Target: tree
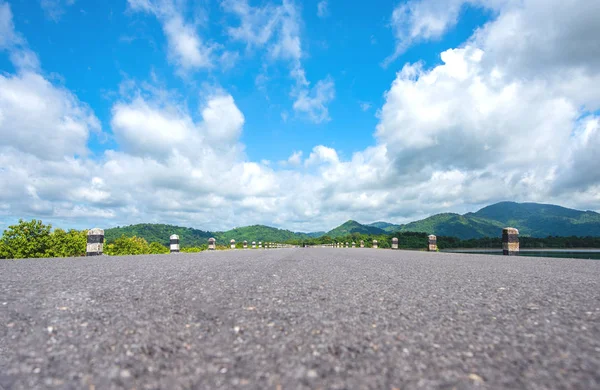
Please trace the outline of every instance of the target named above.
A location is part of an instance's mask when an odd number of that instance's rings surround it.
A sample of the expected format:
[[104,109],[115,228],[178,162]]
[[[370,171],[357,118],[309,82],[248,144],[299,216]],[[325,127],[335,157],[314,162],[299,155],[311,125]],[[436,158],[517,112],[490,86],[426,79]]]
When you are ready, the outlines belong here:
[[170,249],[157,242],[153,242],[149,244],[149,254],[163,254],[170,253]]
[[117,256],[128,255],[135,255],[146,254],[150,253],[150,248],[146,240],[135,236],[133,237],[127,237],[123,235],[112,243],[107,245],[104,251],[107,255]]
[[51,247],[51,225],[44,225],[41,220],[32,220],[29,222],[20,219],[18,224],[9,226],[0,240],[0,258],[6,258],[13,259],[39,257],[48,257],[51,256],[47,253]]
[[68,230],[69,232],[57,228],[50,234],[50,246],[46,251],[46,255],[49,257],[74,257],[85,256],[87,239],[87,231]]

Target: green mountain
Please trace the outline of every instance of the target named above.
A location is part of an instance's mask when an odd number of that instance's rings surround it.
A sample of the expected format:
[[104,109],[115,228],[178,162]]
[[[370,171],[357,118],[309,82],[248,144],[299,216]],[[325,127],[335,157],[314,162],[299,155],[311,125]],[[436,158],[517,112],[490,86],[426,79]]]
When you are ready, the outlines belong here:
[[590,211],[581,211],[553,205],[533,203],[500,202],[486,207],[474,213],[468,213],[463,215],[447,213],[435,215],[419,221],[412,222],[402,226],[401,231],[423,232],[443,236],[451,236],[466,239],[486,237],[498,237],[503,227],[513,227],[518,228],[521,236],[527,236],[544,238],[550,236],[600,236],[600,214]]
[[214,233],[209,232],[196,229],[176,226],[163,224],[138,224],[129,226],[110,228],[105,230],[105,242],[110,243],[123,235],[130,237],[135,236],[144,238],[147,242],[157,242],[164,245],[168,245],[170,235],[175,234],[179,235],[181,243],[187,246],[197,246],[208,243],[207,241]]
[[301,240],[310,238],[309,234],[301,233],[295,233],[288,230],[279,229],[262,225],[256,225],[237,228],[223,232],[212,232],[189,228],[170,225],[158,224],[139,224],[130,226],[111,228],[105,230],[105,239],[107,243],[111,243],[117,238],[123,235],[130,237],[135,236],[141,237],[145,239],[149,242],[157,242],[168,246],[170,235],[175,234],[179,235],[181,246],[199,246],[207,243],[208,238],[213,237],[221,244],[228,244],[231,239],[241,242],[245,240],[249,242],[255,241],[276,242],[284,242],[294,240]]
[[382,234],[386,234],[386,231],[377,227],[372,226],[364,225],[352,220],[350,220],[330,231],[325,235],[332,237],[332,238],[345,236],[354,233],[367,234],[378,235]]
[[346,236],[355,233],[367,235],[383,235],[399,232],[416,232],[467,239],[487,237],[500,237],[502,227],[510,226],[519,229],[521,236],[527,236],[544,238],[550,236],[593,236],[600,237],[600,214],[590,211],[581,211],[548,204],[501,202],[484,208],[474,213],[461,214],[447,213],[439,214],[403,225],[397,225],[385,222],[377,222],[367,225],[350,220],[328,232],[298,233],[262,225],[256,225],[237,228],[224,232],[211,232],[190,228],[159,224],[142,224],[113,228],[105,230],[106,243],[110,243],[122,235],[143,237],[149,242],[157,242],[168,246],[170,234],[179,234],[181,246],[198,246],[206,243],[209,237],[215,237],[218,243],[226,244],[233,238],[239,243],[245,240],[249,242],[256,241],[278,242],[301,241],[326,235],[333,238]]
[[398,225],[386,222],[376,222],[366,225],[378,228],[390,233],[393,233],[401,230],[402,225]]
[[548,204],[528,203],[502,202],[484,208],[474,213],[465,214],[465,216],[497,221],[506,226],[510,226],[519,229],[521,235],[536,237],[559,236],[600,236],[600,214],[592,211],[581,211]]
[[241,242],[245,240],[249,242],[255,241],[280,242],[284,242],[294,240],[300,240],[309,238],[309,235],[302,233],[295,233],[288,230],[284,230],[262,225],[254,225],[250,226],[237,228],[225,232],[215,233],[215,238],[219,241],[229,242],[232,238],[237,242]]
[[501,234],[501,230],[504,226],[501,222],[480,218],[450,213],[444,213],[435,215],[419,221],[412,222],[401,227],[401,232],[419,232],[444,236],[457,237],[463,239],[467,239],[485,237],[495,237]]

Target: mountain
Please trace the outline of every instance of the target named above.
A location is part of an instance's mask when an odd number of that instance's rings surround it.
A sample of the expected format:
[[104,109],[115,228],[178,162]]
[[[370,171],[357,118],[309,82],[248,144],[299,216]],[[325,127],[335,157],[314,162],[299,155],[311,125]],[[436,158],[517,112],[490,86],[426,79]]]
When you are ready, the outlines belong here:
[[522,236],[540,237],[555,236],[600,236],[600,214],[590,211],[581,211],[554,205],[533,203],[500,202],[483,208],[474,213],[467,213],[463,215],[449,213],[436,215],[401,226],[401,231],[423,232],[443,236],[452,236],[464,239],[487,237],[498,237],[503,227],[516,227]]
[[450,213],[444,213],[435,215],[419,221],[412,222],[401,227],[401,232],[420,232],[442,236],[449,236],[467,239],[485,237],[495,237],[501,234],[501,230],[504,226],[501,222],[496,221]]
[[326,233],[325,231],[318,231],[318,232],[300,233],[295,233],[298,234],[305,234],[310,237],[313,238],[318,238],[327,234]]
[[345,236],[354,233],[368,234],[377,235],[383,235],[388,233],[386,231],[377,227],[367,225],[363,225],[353,220],[350,220],[332,230],[331,230],[325,234],[333,238]]
[[528,236],[544,238],[548,236],[600,236],[600,214],[592,211],[581,211],[554,205],[533,203],[500,202],[483,208],[476,212],[462,215],[451,213],[439,214],[403,225],[398,225],[385,222],[377,222],[366,225],[350,220],[328,232],[298,233],[262,225],[256,225],[237,228],[224,232],[212,232],[178,226],[159,224],[142,224],[113,228],[105,230],[105,238],[107,243],[111,242],[122,235],[143,237],[149,242],[158,242],[168,246],[170,234],[179,234],[181,246],[198,246],[206,243],[209,237],[215,237],[219,243],[228,243],[231,238],[239,242],[246,240],[250,242],[254,241],[273,242],[300,241],[327,235],[333,238],[346,236],[355,233],[370,235],[386,235],[398,232],[416,232],[467,239],[487,237],[500,237],[502,227],[514,227],[519,229],[521,236]]
[[398,225],[386,222],[375,222],[367,225],[365,226],[370,226],[375,227],[381,229],[390,233],[393,233],[401,230],[402,225]]
[[518,228],[521,235],[536,237],[559,236],[600,236],[600,214],[592,211],[582,211],[549,204],[505,202],[501,202],[486,207],[474,213],[465,214],[465,216],[497,221],[503,225]]
[[251,225],[253,226],[242,227],[219,233],[215,233],[215,238],[219,241],[229,242],[232,238],[237,242],[241,242],[245,240],[249,242],[255,241],[284,242],[294,240],[301,240],[310,238],[308,234],[292,232],[288,230],[284,230],[262,225]]
[[130,237],[135,236],[144,238],[147,242],[157,242],[168,246],[170,234],[178,234],[181,244],[185,243],[185,246],[198,246],[207,243],[208,238],[214,235],[214,233],[191,228],[162,224],[138,224],[129,226],[110,228],[105,230],[105,242],[110,243],[123,235]]

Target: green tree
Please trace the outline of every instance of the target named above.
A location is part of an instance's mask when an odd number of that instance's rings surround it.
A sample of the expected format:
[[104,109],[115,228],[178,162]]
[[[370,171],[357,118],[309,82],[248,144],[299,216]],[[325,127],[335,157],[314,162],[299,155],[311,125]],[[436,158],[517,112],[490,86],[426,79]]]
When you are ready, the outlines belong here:
[[170,253],[170,249],[161,244],[156,242],[153,242],[149,244],[149,254],[163,254]]
[[50,234],[50,246],[46,251],[46,255],[49,257],[74,257],[85,256],[86,251],[87,231],[70,230],[67,232],[62,229],[57,228]]
[[114,243],[106,245],[104,252],[108,255],[116,256],[129,255],[135,255],[146,254],[150,253],[150,247],[145,239],[136,236],[132,237],[126,237],[124,235],[114,241]]
[[39,257],[50,257],[47,253],[51,246],[51,225],[44,225],[41,220],[32,220],[28,222],[20,219],[18,224],[9,226],[0,240],[0,258],[6,258],[13,259]]

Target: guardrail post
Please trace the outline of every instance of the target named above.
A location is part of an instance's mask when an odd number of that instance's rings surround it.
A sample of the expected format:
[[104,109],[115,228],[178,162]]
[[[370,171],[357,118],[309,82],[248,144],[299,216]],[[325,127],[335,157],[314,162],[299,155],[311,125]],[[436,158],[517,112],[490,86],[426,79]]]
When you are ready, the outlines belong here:
[[428,238],[428,251],[437,251],[437,237],[434,235],[429,235]]
[[392,249],[398,249],[398,238],[394,237],[392,239]]
[[231,249],[235,249],[235,241],[236,240],[232,239],[230,241],[230,247]]
[[212,238],[212,237],[208,239],[208,250],[216,250],[216,242],[215,238]]
[[375,249],[379,248],[378,247],[378,243],[377,240],[373,240],[373,244],[372,248]]
[[86,256],[95,256],[102,255],[103,253],[104,234],[104,230],[99,228],[92,228],[87,233],[87,237]]
[[248,247],[248,243],[245,239],[243,242],[243,249],[247,249]]
[[252,243],[252,248],[255,249],[256,247],[256,243],[254,240]]
[[174,234],[170,236],[170,253],[176,253],[180,252],[179,237],[178,235]]
[[502,233],[503,255],[513,256],[515,255],[519,255],[520,248],[519,241],[519,232],[517,229],[508,227],[503,229]]

